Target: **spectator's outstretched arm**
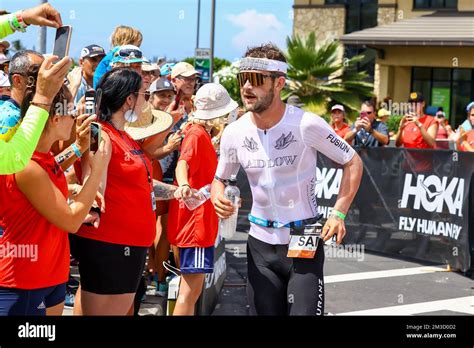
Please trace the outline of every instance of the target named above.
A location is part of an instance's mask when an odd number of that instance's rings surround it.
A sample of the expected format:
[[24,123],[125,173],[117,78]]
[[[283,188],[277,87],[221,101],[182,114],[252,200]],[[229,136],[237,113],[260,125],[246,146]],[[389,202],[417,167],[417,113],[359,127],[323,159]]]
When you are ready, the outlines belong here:
[[14,33],[16,31],[23,31],[21,23],[22,22],[26,25],[32,25],[47,26],[57,28],[63,25],[59,12],[48,3],[31,8],[6,15],[0,16],[0,38],[3,38]]
[[0,140],[0,175],[12,174],[20,171],[24,169],[28,163],[35,149],[41,135],[49,114],[48,111],[36,106],[31,106],[28,110],[19,128],[9,143]]
[[52,107],[51,102],[63,84],[64,78],[72,62],[68,56],[53,65],[52,62],[59,57],[51,56],[44,61],[39,70],[37,84],[36,93],[33,99],[35,105],[31,105],[17,131],[8,143],[0,141],[0,175],[12,174],[17,172],[23,170],[29,161],[36,147],[48,117],[49,111]]

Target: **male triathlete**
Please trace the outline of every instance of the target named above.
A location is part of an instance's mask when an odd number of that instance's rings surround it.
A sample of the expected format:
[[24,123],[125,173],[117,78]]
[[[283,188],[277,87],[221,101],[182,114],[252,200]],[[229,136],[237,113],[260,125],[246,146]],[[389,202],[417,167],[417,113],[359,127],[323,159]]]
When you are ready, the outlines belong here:
[[248,264],[248,279],[247,294],[251,307],[252,314],[265,315],[324,315],[324,287],[323,274],[324,254],[323,243],[316,238],[301,238],[296,235],[308,230],[300,226],[311,228],[317,220],[318,215],[315,193],[317,152],[319,151],[344,167],[338,199],[321,233],[324,242],[336,234],[340,244],[346,232],[344,218],[358,189],[362,173],[362,163],[359,157],[345,141],[336,135],[332,128],[320,117],[284,103],[280,100],[280,92],[284,88],[287,69],[286,59],[277,47],[269,44],[259,47],[249,48],[241,62],[238,77],[243,102],[248,112],[225,129],[221,141],[221,156],[212,189],[212,201],[219,217],[228,218],[233,212],[232,203],[224,198],[225,182],[242,167],[246,172],[253,196],[252,210],[249,218],[251,225],[247,246]]

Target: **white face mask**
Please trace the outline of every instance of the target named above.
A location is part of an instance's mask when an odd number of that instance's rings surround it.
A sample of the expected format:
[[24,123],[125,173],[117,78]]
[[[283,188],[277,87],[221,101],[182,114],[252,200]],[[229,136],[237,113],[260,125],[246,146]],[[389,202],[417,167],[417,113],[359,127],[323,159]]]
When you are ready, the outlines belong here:
[[138,116],[136,112],[132,109],[130,109],[124,113],[124,117],[127,122],[132,123],[137,121],[138,120]]

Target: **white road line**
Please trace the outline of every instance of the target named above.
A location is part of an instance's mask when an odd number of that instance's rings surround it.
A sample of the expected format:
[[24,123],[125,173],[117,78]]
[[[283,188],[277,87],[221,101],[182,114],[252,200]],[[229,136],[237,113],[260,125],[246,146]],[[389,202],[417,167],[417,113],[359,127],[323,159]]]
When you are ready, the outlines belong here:
[[342,316],[359,315],[363,316],[376,315],[388,315],[392,316],[397,315],[410,315],[431,312],[445,310],[464,313],[474,315],[474,296],[466,296],[468,297],[453,298],[453,299],[425,302],[403,305],[377,308],[366,310],[362,310],[342,313],[338,313],[335,315]]
[[447,271],[443,268],[437,267],[425,267],[420,267],[406,268],[387,270],[366,272],[352,273],[337,275],[325,276],[324,279],[325,284],[342,282],[372,279],[391,277],[406,276],[410,275],[425,274],[429,273]]

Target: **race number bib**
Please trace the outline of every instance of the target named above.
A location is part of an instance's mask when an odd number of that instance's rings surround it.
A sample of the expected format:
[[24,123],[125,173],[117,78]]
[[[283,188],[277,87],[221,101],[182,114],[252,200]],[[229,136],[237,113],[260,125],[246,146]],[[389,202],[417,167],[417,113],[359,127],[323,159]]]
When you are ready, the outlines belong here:
[[317,249],[319,242],[322,229],[322,225],[319,223],[307,225],[301,228],[290,228],[290,239],[287,257],[298,258],[313,258],[316,254]]

